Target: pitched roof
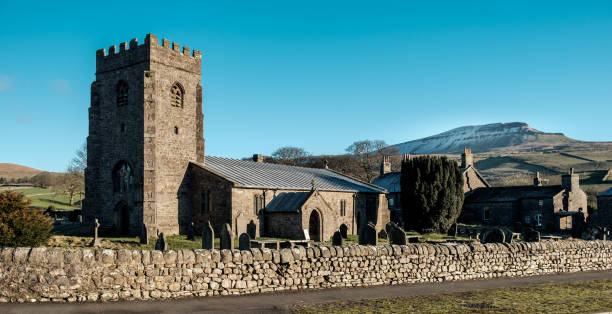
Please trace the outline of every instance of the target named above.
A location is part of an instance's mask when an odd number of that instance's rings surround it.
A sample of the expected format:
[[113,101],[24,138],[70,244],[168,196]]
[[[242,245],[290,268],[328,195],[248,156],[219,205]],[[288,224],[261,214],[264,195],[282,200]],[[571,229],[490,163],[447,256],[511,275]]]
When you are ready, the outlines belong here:
[[192,163],[235,183],[236,186],[254,188],[283,189],[308,190],[312,190],[312,181],[314,180],[317,189],[321,191],[343,191],[350,192],[383,193],[387,192],[383,188],[354,179],[329,169],[310,168],[267,163],[263,163],[210,156],[206,156],[204,165],[192,162]]
[[468,170],[472,169],[479,179],[483,182],[485,186],[490,187],[490,185],[486,180],[479,172],[474,166],[471,165],[465,168],[461,168],[462,173],[466,173]]
[[612,188],[609,189],[599,194],[599,196],[612,196]]
[[401,180],[401,172],[393,172],[387,173],[379,176],[374,180],[373,180],[372,184],[386,189],[390,193],[400,193],[401,191],[400,178]]
[[467,195],[465,202],[510,202],[522,199],[535,198],[545,198],[552,197],[565,190],[559,185],[554,186],[517,186],[499,187],[477,188]]
[[265,212],[298,212],[302,205],[306,202],[313,192],[283,192],[278,194],[266,205]]

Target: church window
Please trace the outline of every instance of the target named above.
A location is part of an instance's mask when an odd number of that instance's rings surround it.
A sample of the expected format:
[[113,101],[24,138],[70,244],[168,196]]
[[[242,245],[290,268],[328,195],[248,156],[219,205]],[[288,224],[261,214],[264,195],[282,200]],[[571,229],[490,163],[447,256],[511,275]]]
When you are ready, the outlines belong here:
[[346,216],[346,200],[341,200],[340,203],[340,216]]
[[179,83],[176,83],[172,86],[171,91],[171,104],[172,106],[181,108],[183,107],[184,95],[184,91],[182,87]]
[[113,192],[128,192],[134,181],[134,176],[132,168],[127,162],[123,161],[117,163],[113,170],[112,174],[113,184]]
[[264,203],[263,199],[263,195],[254,195],[254,206],[253,204],[254,214],[257,215],[263,208]]
[[117,105],[118,107],[125,106],[128,104],[128,92],[129,88],[127,83],[125,81],[121,80],[117,85],[116,94],[117,98],[116,99]]

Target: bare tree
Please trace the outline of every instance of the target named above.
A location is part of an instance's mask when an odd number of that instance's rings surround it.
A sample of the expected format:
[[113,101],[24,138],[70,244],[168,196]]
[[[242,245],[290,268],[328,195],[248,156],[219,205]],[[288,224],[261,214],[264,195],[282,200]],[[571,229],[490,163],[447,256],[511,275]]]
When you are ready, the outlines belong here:
[[380,161],[380,157],[384,155],[397,154],[397,148],[390,147],[382,140],[363,140],[355,142],[345,149],[346,151],[358,160],[359,165],[367,182],[372,182],[376,175],[376,170]]
[[72,172],[76,172],[84,175],[85,169],[87,166],[87,142],[84,142],[80,148],[75,152],[75,155],[69,164],[67,172],[71,173]]
[[75,195],[84,195],[84,175],[87,164],[87,146],[86,142],[76,151],[75,155],[68,165],[66,173],[63,177],[60,184],[59,189],[61,192],[69,197],[69,204],[73,205]]
[[272,157],[281,161],[281,162],[293,164],[299,163],[303,161],[307,157],[311,155],[308,152],[301,148],[288,146],[286,147],[282,147],[278,149],[272,153]]

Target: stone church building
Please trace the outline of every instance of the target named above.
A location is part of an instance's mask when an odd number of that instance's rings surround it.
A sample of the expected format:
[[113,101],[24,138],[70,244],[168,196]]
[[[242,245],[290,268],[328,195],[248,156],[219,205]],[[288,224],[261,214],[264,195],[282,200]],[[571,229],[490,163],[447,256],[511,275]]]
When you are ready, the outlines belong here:
[[356,226],[364,219],[375,223],[381,231],[389,218],[384,189],[353,179],[328,169],[303,168],[204,156],[201,72],[202,64],[201,53],[163,39],[161,45],[154,35],[148,33],[142,45],[136,40],[96,51],[96,79],[91,85],[91,105],[89,109],[88,163],[85,173],[85,198],[83,206],[84,223],[92,224],[95,218],[99,219],[103,230],[120,234],[138,235],[145,228],[150,236],[160,232],[167,234],[186,233],[192,221],[198,229],[209,220],[218,233],[223,223],[229,223],[237,234],[245,232],[247,223],[256,224],[259,235],[300,239],[305,237],[305,229],[313,239],[327,239],[340,227],[353,234],[357,232]]

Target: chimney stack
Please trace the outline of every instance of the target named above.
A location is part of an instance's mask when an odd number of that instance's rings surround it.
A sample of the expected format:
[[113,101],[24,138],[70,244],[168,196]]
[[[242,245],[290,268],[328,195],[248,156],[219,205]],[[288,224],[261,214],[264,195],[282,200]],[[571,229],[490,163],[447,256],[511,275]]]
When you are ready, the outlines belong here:
[[464,147],[464,152],[461,156],[461,168],[467,168],[471,166],[473,166],[473,156],[471,150],[471,149],[466,147],[465,149]]
[[254,162],[263,163],[264,161],[264,156],[260,154],[254,154],[252,158],[252,159]]
[[381,164],[380,172],[380,176],[381,175],[387,174],[391,172],[391,163],[389,157],[390,156],[383,156]]
[[562,175],[562,188],[563,188],[567,190],[572,191],[575,189],[579,188],[579,175],[574,173],[574,168],[570,168],[569,173],[565,175]]

